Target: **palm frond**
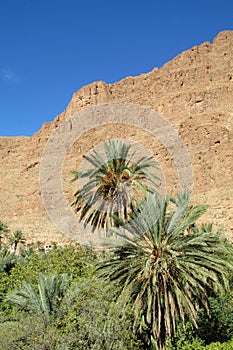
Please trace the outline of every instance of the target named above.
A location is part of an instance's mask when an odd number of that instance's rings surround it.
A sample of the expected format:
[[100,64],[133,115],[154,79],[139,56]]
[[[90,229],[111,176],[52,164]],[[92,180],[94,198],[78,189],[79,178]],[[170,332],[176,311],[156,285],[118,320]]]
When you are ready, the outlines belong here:
[[112,219],[112,215],[119,216],[119,218],[126,220],[129,216],[132,210],[132,203],[136,204],[137,198],[145,198],[147,193],[154,191],[158,184],[158,177],[152,173],[157,168],[158,163],[154,161],[153,157],[141,157],[135,164],[133,161],[134,152],[130,153],[130,145],[118,140],[111,140],[104,145],[105,158],[94,150],[91,155],[84,156],[91,168],[82,172],[74,171],[74,177],[73,181],[86,177],[87,181],[82,188],[80,188],[74,193],[75,199],[72,204],[75,208],[77,212],[80,212],[80,221],[84,221],[84,226],[91,223],[93,232],[98,226],[107,229],[115,225],[115,221]]
[[219,231],[214,232],[211,225],[197,227],[193,230],[187,231],[206,210],[206,206],[190,206],[189,193],[182,193],[172,199],[168,196],[160,196],[156,194],[148,195],[147,201],[133,213],[131,213],[130,219],[127,223],[122,220],[117,220],[120,226],[113,229],[114,233],[120,236],[121,240],[117,241],[109,258],[100,264],[98,270],[101,277],[117,286],[119,299],[127,297],[125,303],[132,303],[135,317],[134,331],[139,332],[146,328],[150,330],[151,339],[153,338],[159,349],[163,349],[166,339],[175,333],[178,320],[182,321],[184,329],[187,318],[193,326],[197,327],[198,309],[202,307],[208,310],[208,297],[210,293],[223,292],[229,289],[229,273],[233,271],[233,263],[232,258],[233,246],[222,240]]
[[71,282],[71,280],[67,274],[58,275],[56,274],[48,275],[41,273],[38,279],[38,285],[36,289],[29,281],[24,282],[21,288],[17,290],[11,292],[6,296],[5,301],[12,304],[17,306],[20,309],[36,314],[42,318],[42,319],[46,326],[50,320],[56,319],[60,315],[62,303],[64,304],[65,300],[70,301],[72,296],[68,295],[66,300],[66,294],[68,293]]

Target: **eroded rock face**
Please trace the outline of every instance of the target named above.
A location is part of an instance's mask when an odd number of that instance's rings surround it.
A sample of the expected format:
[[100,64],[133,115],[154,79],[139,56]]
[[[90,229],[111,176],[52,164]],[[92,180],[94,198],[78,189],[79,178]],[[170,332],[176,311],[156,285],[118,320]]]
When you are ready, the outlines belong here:
[[[103,81],[95,82],[75,92],[66,110],[51,123],[45,123],[40,130],[32,137],[0,137],[0,157],[1,161],[0,170],[1,177],[0,184],[0,219],[8,224],[13,229],[22,229],[29,240],[54,241],[65,241],[66,237],[62,235],[48,218],[40,197],[39,178],[39,170],[40,162],[46,142],[55,128],[78,111],[95,105],[116,102],[127,102],[152,108],[160,113],[177,130],[184,141],[190,153],[194,178],[193,191],[193,203],[207,204],[211,206],[204,219],[225,228],[225,234],[233,240],[233,208],[232,204],[233,192],[233,77],[233,31],[225,31],[218,34],[211,45],[207,42],[182,53],[166,64],[160,69],[155,68],[152,72],[135,77],[129,77],[114,84],[107,84]],[[119,126],[114,128],[110,125],[91,131],[79,138],[65,159],[63,170],[64,190],[68,200],[72,201],[72,194],[75,187],[67,182],[70,177],[69,171],[77,167],[83,155],[95,145],[109,138],[124,137],[140,143],[152,151],[160,162],[167,181],[168,190],[174,193],[177,189],[177,175],[173,160],[164,146],[144,132],[129,126]]]

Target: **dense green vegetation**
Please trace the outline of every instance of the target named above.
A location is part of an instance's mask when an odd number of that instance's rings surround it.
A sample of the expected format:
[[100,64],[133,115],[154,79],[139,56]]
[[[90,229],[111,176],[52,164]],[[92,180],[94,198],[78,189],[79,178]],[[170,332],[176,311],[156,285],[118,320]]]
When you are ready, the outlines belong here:
[[107,229],[108,235],[112,233],[119,238],[104,251],[97,251],[73,242],[61,247],[54,244],[51,250],[44,251],[39,241],[31,247],[26,247],[26,240],[22,232],[16,229],[12,234],[6,224],[0,221],[0,349],[13,350],[84,350],[88,349],[99,350],[177,350],[233,350],[233,262],[233,245],[222,237],[222,231],[214,230],[211,224],[197,224],[200,217],[207,210],[206,206],[190,205],[190,197],[187,192],[179,193],[176,198],[155,194],[151,186],[156,184],[156,179],[152,174],[152,168],[156,166],[151,158],[142,158],[136,165],[125,159],[129,156],[129,147],[120,142],[109,142],[105,147],[106,161],[97,152],[87,158],[93,167],[83,173],[75,173],[75,178],[88,177],[85,187],[76,191],[74,203],[84,222],[84,227],[88,222],[92,224],[94,230],[99,226]]
[[[148,197],[147,201],[143,208],[145,212],[142,216],[138,211],[134,212],[124,232],[120,227],[113,230],[124,239],[114,251],[112,255],[100,265],[101,275],[108,281],[117,282],[119,298],[124,299],[124,304],[131,302],[134,313],[134,334],[147,331],[148,335],[147,345],[157,344],[160,349],[164,349],[168,338],[172,337],[176,331],[178,321],[181,321],[184,329],[187,321],[197,328],[198,312],[200,308],[209,310],[208,296],[223,293],[228,290],[229,271],[233,267],[229,260],[232,253],[232,247],[219,239],[219,232],[199,232],[191,227],[206,209],[204,206],[189,206],[189,196],[185,193],[179,195],[174,201],[174,205],[170,208],[171,201],[169,197],[162,197],[154,194]],[[185,234],[188,230],[189,234]]]
[[[230,279],[232,245],[220,239],[219,233],[191,225],[206,208],[188,206],[188,197],[182,211],[180,206],[182,202],[179,196],[174,203],[169,202],[169,198],[160,198],[161,202],[153,201],[153,196],[146,209],[149,215],[139,222],[135,220],[129,223],[127,230],[137,234],[125,239],[109,252],[95,252],[91,249],[72,244],[59,248],[55,246],[48,253],[31,250],[31,254],[25,255],[22,248],[18,251],[18,255],[6,251],[6,246],[2,245],[0,263],[1,272],[0,285],[0,348],[9,349],[152,349],[160,348],[189,350],[193,349],[226,350],[232,349],[233,323],[233,311],[232,296],[227,286]],[[161,210],[156,224],[152,225],[153,211]],[[189,236],[182,234],[191,224]],[[124,236],[125,232],[118,226],[119,235]],[[156,303],[156,312],[152,307]],[[140,234],[147,231],[146,235]]]

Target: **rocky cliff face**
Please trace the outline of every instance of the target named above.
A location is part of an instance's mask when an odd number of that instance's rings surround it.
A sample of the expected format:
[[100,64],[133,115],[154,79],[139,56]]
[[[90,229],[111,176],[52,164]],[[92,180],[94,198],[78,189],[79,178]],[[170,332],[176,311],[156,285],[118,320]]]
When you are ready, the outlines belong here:
[[[13,229],[22,229],[29,240],[56,241],[63,241],[67,239],[56,228],[48,218],[40,197],[39,178],[39,169],[41,157],[47,140],[55,128],[78,111],[99,104],[117,102],[128,102],[152,108],[160,113],[179,133],[186,145],[191,157],[194,180],[193,187],[193,202],[200,204],[206,203],[210,205],[210,209],[204,219],[210,221],[219,226],[224,226],[226,235],[233,240],[233,207],[232,203],[233,193],[233,77],[233,31],[225,31],[218,34],[212,44],[207,42],[182,53],[159,69],[155,68],[152,72],[135,77],[129,77],[113,84],[107,84],[101,81],[93,83],[82,88],[74,94],[66,110],[51,123],[45,123],[40,130],[32,137],[0,137],[0,157],[1,161],[0,170],[1,177],[0,184],[0,219],[8,224]],[[137,130],[131,126],[126,127],[109,125],[102,128],[98,128],[80,137],[67,155],[63,169],[63,186],[68,200],[72,200],[73,185],[68,183],[69,176],[69,170],[76,168],[83,155],[94,145],[99,143],[107,138],[125,137],[141,143],[157,156],[165,175],[169,191],[174,192],[178,189],[174,161],[165,147],[156,140],[152,140],[143,130]]]

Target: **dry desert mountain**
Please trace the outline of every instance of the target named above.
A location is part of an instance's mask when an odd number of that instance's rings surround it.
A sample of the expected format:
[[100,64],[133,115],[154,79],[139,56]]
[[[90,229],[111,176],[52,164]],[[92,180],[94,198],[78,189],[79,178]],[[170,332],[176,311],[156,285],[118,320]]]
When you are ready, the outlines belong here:
[[[216,36],[212,43],[206,42],[182,53],[159,69],[155,68],[151,72],[135,77],[128,77],[113,84],[108,84],[102,81],[95,82],[75,92],[65,111],[54,119],[52,123],[45,123],[39,131],[31,137],[0,137],[0,220],[8,224],[10,228],[22,230],[29,241],[62,242],[67,241],[67,235],[61,232],[49,218],[41,198],[40,180],[39,175],[42,156],[47,142],[55,130],[71,117],[76,115],[81,128],[83,121],[79,113],[99,105],[110,106],[114,103],[127,103],[143,106],[156,111],[165,118],[181,137],[190,155],[193,174],[193,183],[192,202],[196,204],[210,204],[210,209],[202,220],[224,228],[224,234],[231,239],[233,239],[233,127],[233,31],[223,31]],[[69,181],[71,179],[70,170],[77,168],[82,160],[82,156],[106,139],[115,138],[123,138],[138,142],[155,155],[161,166],[169,192],[174,193],[178,190],[176,166],[173,158],[164,144],[144,130],[131,125],[109,124],[104,126],[100,126],[83,133],[68,151],[63,164],[61,177],[65,198],[71,203],[76,184]],[[47,195],[54,199],[54,206],[60,207],[55,195],[56,188]]]

